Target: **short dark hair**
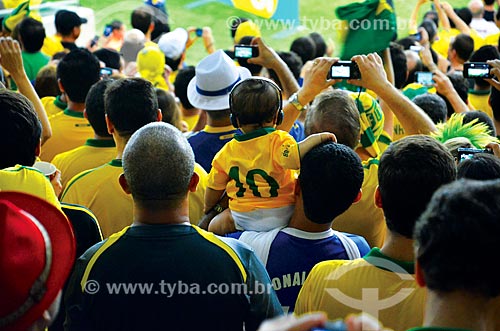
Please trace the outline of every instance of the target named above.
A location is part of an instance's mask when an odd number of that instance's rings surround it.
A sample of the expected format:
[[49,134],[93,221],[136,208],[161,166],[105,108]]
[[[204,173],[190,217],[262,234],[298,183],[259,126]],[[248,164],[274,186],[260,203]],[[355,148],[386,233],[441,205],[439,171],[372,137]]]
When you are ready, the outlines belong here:
[[[416,258],[422,271],[427,288],[433,291],[445,292],[463,291],[489,298],[497,297],[500,293],[500,287],[498,269],[488,270],[483,269],[492,263],[497,257],[497,251],[491,247],[496,247],[500,230],[500,181],[483,181],[461,180],[444,186],[435,193],[425,211],[417,222],[415,231],[416,247]],[[467,242],[468,249],[456,249],[460,244]],[[463,267],[466,260],[467,267]]]
[[439,27],[439,17],[437,11],[433,10],[432,10],[425,13],[423,18],[426,19],[431,20],[435,23],[436,27]]
[[[292,51],[290,52],[277,52],[279,57],[283,60],[293,74],[294,78],[298,81],[300,80],[300,76],[303,65],[302,59],[294,52]],[[281,88],[283,88],[278,76],[274,70],[268,68],[269,75],[272,80],[276,82],[277,85]]]
[[360,123],[360,116],[354,100],[349,96],[347,92],[340,90],[329,90],[318,95],[315,100],[312,108],[308,111],[305,123],[305,133],[308,136],[314,133],[325,132],[330,132],[336,135],[338,143],[343,144],[353,149],[357,146],[359,141],[361,128]]
[[309,36],[313,41],[315,44],[316,51],[315,56],[315,58],[322,57],[326,54],[327,49],[327,45],[322,35],[316,32],[312,32],[314,33],[309,34]]
[[[470,24],[472,21],[472,13],[468,7],[458,8],[460,9],[455,8],[454,10],[457,15],[466,25],[470,25]],[[450,24],[451,28],[456,28],[456,26],[452,20],[450,20]]]
[[428,19],[424,19],[420,25],[419,27],[423,27],[427,32],[428,33],[429,41],[432,43],[434,40],[438,32],[437,30],[437,26],[434,22],[433,20]]
[[36,77],[34,85],[37,95],[41,98],[49,96],[57,96],[61,94],[58,84],[57,79],[57,66],[49,64],[41,68],[38,73]]
[[231,93],[232,98],[231,109],[231,114],[236,117],[240,125],[255,124],[260,124],[272,121],[277,114],[279,106],[281,91],[274,87],[272,82],[270,81],[259,78],[248,78],[235,86]]
[[125,137],[129,137],[140,128],[149,123],[157,121],[158,115],[158,104],[156,94],[153,86],[150,82],[140,78],[125,78],[114,81],[105,91],[105,110],[109,120],[114,126],[120,136]]
[[[245,67],[246,68],[251,72],[252,76],[258,76],[261,72],[263,67],[260,65],[248,63],[248,59],[244,58],[237,58],[238,63],[241,67]],[[246,45],[251,45],[251,43],[254,37],[250,36],[245,36],[240,39],[239,44]]]
[[459,34],[450,45],[451,48],[456,51],[457,54],[460,59],[464,61],[468,61],[472,54],[474,50],[474,40],[468,35],[463,34]]
[[316,223],[323,224],[331,222],[339,215],[346,211],[352,204],[359,192],[363,182],[364,177],[364,173],[360,158],[353,150],[344,145],[331,142],[328,142],[315,147],[304,155],[301,161],[301,169],[299,177],[299,181],[304,205],[304,211],[307,218]]
[[427,113],[432,120],[435,124],[447,121],[446,120],[447,114],[447,107],[445,102],[439,95],[426,93],[428,94],[417,95],[412,101]]
[[150,26],[153,21],[153,17],[152,12],[149,11],[142,7],[141,7],[134,9],[131,15],[131,23],[132,27],[141,31],[145,34],[146,34],[149,29]]
[[7,90],[3,90],[0,94],[0,149],[2,156],[0,159],[0,169],[17,165],[32,166],[36,158],[35,152],[40,142],[42,130],[41,124],[31,102],[21,94]]
[[[483,46],[474,52],[470,58],[470,62],[486,62],[490,60],[500,59],[500,54],[498,50],[495,46],[488,45],[484,46]],[[475,83],[479,86],[485,88],[490,86],[488,82],[481,78],[475,78]]]
[[475,110],[477,111],[470,111],[463,113],[463,123],[464,125],[476,119],[478,120],[478,123],[483,123],[488,127],[489,133],[491,136],[496,137],[496,129],[492,119],[485,113],[481,111]]
[[57,69],[57,76],[61,83],[67,96],[72,102],[79,103],[84,103],[88,92],[93,84],[95,84],[100,78],[100,65],[98,59],[87,50],[78,48],[65,55],[59,63]]
[[43,45],[46,35],[45,30],[42,23],[30,17],[25,17],[19,25],[18,31],[24,50],[28,53],[35,53],[39,52]]
[[301,37],[294,40],[291,45],[290,50],[291,51],[295,52],[301,59],[304,64],[308,61],[315,59],[316,49],[316,47],[314,41],[309,37]]
[[493,5],[495,2],[495,0],[484,0],[484,4],[487,5]]
[[174,83],[175,91],[176,96],[179,98],[180,102],[185,109],[191,109],[195,108],[189,101],[187,94],[187,88],[190,82],[195,76],[195,66],[190,66],[180,69],[178,72]]
[[102,137],[109,137],[111,136],[108,131],[105,119],[105,105],[104,98],[105,92],[107,87],[112,84],[113,80],[109,79],[103,79],[92,86],[87,95],[85,102],[86,107],[85,109],[87,118],[95,133]]
[[[451,82],[455,90],[463,101],[466,103],[468,102],[468,89],[469,91],[468,81],[464,78],[462,74],[458,73],[449,73],[447,75]],[[443,98],[446,104],[447,108],[447,117],[452,117],[450,116],[456,112],[453,107],[447,98],[443,95],[437,92],[436,94]]]
[[380,194],[387,225],[389,230],[411,239],[416,221],[430,200],[433,193],[442,185],[453,181],[456,176],[456,165],[453,157],[442,144],[429,136],[419,135],[415,135],[406,137],[391,144],[381,157],[378,174]]
[[457,168],[457,178],[462,178],[478,180],[483,180],[500,179],[500,159],[492,154],[482,153],[473,154],[472,158],[464,160],[460,162]]
[[396,43],[392,42],[390,44],[390,53],[395,77],[395,88],[399,89],[403,88],[407,79],[407,74],[408,70],[407,59],[402,46]]
[[163,122],[171,124],[180,130],[181,130],[181,124],[180,111],[177,105],[175,98],[172,93],[168,92],[163,89],[159,88],[155,88],[155,90],[158,102],[158,106],[162,113],[162,120]]
[[177,59],[175,59],[175,60],[169,57],[165,56],[165,64],[167,65],[174,71],[178,70],[179,67],[183,57],[181,56]]
[[121,57],[119,53],[115,50],[106,48],[102,48],[100,49],[93,52],[93,53],[100,61],[104,62],[105,66],[113,69],[120,70],[121,68]]

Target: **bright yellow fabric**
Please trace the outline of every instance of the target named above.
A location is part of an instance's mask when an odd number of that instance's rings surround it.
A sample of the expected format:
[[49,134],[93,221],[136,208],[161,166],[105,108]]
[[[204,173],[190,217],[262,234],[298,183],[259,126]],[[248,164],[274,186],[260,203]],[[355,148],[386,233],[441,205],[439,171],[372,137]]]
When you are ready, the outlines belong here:
[[448,30],[442,30],[438,32],[438,40],[435,41],[432,45],[432,49],[441,55],[445,58],[449,57],[448,56],[448,52],[450,43],[452,38],[455,37],[460,34],[460,30],[456,29],[452,29]]
[[[363,310],[350,307],[355,306],[354,301],[370,295],[368,291],[377,291],[374,295],[376,301],[388,299],[386,302],[361,305],[367,313],[375,314],[370,309],[380,310],[377,317],[385,327],[397,331],[402,331],[422,325],[426,293],[424,289],[418,287],[417,283],[410,274],[387,271],[379,268],[362,259],[358,259],[350,261],[325,261],[316,265],[307,278],[299,294],[294,312],[298,315],[313,311],[325,311],[329,320],[344,318],[351,313],[358,314]],[[395,296],[400,295],[403,291],[411,292],[401,302],[393,304],[390,299],[397,301]],[[342,303],[338,299],[342,294],[351,299]],[[388,305],[386,309],[382,309],[381,305]]]
[[52,129],[52,137],[43,145],[40,157],[43,160],[49,162],[53,159],[55,155],[71,150],[84,144],[87,139],[94,136],[94,132],[88,121],[83,117],[83,113],[78,113],[66,110],[49,118]]
[[208,180],[208,187],[217,190],[226,190],[230,199],[229,206],[231,210],[239,212],[246,212],[261,208],[276,208],[294,204],[294,189],[295,179],[292,169],[300,169],[300,158],[298,146],[293,137],[283,131],[267,128],[254,131],[249,134],[239,136],[242,141],[238,141],[237,137],[226,144],[214,158]]
[[198,185],[195,192],[189,192],[189,216],[191,224],[197,225],[200,220],[204,214],[204,198],[207,185],[208,175],[206,172],[199,164],[195,163],[194,171],[200,178]]
[[182,116],[182,120],[185,121],[188,127],[188,131],[192,131],[197,123],[200,116],[201,115],[196,115],[192,116]]
[[[382,133],[384,124],[384,114],[379,104],[374,97],[365,92],[359,93],[350,92],[349,94],[356,102],[360,116],[361,133],[360,146],[364,148],[369,153],[371,157],[376,157],[381,154],[377,141]],[[359,106],[358,103],[358,95],[359,97]]]
[[469,104],[471,105],[473,109],[481,111],[485,113],[491,118],[493,119],[493,111],[490,105],[489,104],[489,100],[490,94],[477,94],[469,92],[468,97]]
[[336,218],[333,223],[332,228],[336,230],[359,235],[364,237],[367,241],[370,247],[381,247],[385,239],[386,231],[386,225],[384,215],[382,210],[376,206],[374,198],[376,189],[378,185],[378,173],[379,159],[372,158],[362,162],[364,170],[364,180],[362,186],[362,197],[360,201],[354,204],[345,212]]
[[36,169],[19,165],[16,166],[0,170],[0,191],[13,191],[27,193],[38,197],[52,204],[60,209],[60,203],[48,178],[42,173]]
[[56,100],[56,97],[49,96],[47,97],[41,98],[41,101],[46,113],[48,117],[50,117],[64,111],[64,108],[61,109],[54,101]]
[[120,231],[125,227],[131,225],[133,220],[133,205],[131,196],[125,193],[120,186],[118,179],[123,170],[120,160],[113,160],[113,161],[97,168],[80,173],[71,179],[68,183],[66,188],[63,192],[61,198],[62,202],[77,204],[87,207],[95,214],[101,227],[102,233],[104,238],[108,238],[113,233]]
[[95,168],[113,160],[116,156],[117,152],[113,141],[105,141],[112,143],[105,146],[98,146],[94,144],[95,140],[91,140],[86,142],[84,145],[63,153],[56,155],[51,162],[53,164],[61,171],[61,182],[64,188],[70,179],[83,171]]
[[41,52],[48,56],[52,57],[55,54],[59,52],[63,52],[64,51],[64,47],[61,43],[61,41],[59,37],[55,36],[47,36],[44,40],[43,47],[42,45]]

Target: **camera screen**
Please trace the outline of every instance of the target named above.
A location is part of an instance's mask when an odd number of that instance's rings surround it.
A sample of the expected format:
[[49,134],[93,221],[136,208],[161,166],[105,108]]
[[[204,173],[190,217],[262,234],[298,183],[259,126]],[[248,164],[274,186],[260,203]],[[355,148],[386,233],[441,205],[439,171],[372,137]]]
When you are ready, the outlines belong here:
[[489,74],[489,68],[487,67],[470,67],[468,70],[468,76],[471,77],[487,77]]
[[434,83],[433,78],[433,74],[430,72],[418,72],[417,75],[417,83],[421,84],[425,86],[432,86]]
[[235,57],[242,58],[252,58],[252,56],[253,52],[251,47],[236,47],[235,50]]
[[343,66],[332,66],[331,71],[331,77],[345,78],[349,78],[350,76],[350,66],[346,65],[341,65]]

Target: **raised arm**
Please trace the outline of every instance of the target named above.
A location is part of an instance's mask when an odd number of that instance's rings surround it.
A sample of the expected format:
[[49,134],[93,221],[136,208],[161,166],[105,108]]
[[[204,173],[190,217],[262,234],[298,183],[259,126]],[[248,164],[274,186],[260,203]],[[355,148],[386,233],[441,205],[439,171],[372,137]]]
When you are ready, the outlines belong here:
[[433,77],[433,78],[437,92],[446,97],[446,98],[450,103],[456,113],[461,113],[469,111],[468,105],[462,100],[458,94],[449,78],[445,74],[440,71],[435,71]]
[[410,31],[416,31],[418,27],[417,20],[418,14],[421,7],[427,0],[418,0],[411,14],[409,23]]
[[383,66],[382,59],[375,53],[367,55],[359,55],[352,58],[358,65],[362,76],[361,80],[349,80],[348,82],[351,84],[364,87],[373,91],[390,107],[408,134],[428,134],[436,130],[434,123],[425,112],[397,90],[387,79]]
[[52,135],[51,127],[47,115],[41,102],[34,88],[26,75],[23,65],[20,46],[18,42],[10,38],[0,38],[0,65],[8,71],[18,87],[19,92],[31,101],[37,114],[42,126],[42,133],[41,140],[42,146]]
[[453,7],[447,2],[442,2],[441,5],[446,14],[449,18],[452,22],[453,21],[457,29],[459,30],[463,33],[469,35],[471,34],[471,30],[469,26],[457,15],[453,9]]
[[439,20],[441,24],[441,26],[444,30],[449,31],[451,28],[450,22],[448,17],[441,5],[440,0],[434,0],[434,4],[437,12],[438,14]]

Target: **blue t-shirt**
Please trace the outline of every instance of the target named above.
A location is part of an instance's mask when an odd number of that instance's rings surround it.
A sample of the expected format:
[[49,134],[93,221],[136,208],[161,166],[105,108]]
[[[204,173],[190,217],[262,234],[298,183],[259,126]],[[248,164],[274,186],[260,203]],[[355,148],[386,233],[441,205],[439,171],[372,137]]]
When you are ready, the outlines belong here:
[[298,121],[295,121],[289,133],[297,142],[300,142],[305,139],[305,135],[304,124],[301,122],[297,120]]
[[[349,259],[344,246],[333,230],[317,233],[311,233],[292,228],[287,227],[278,232],[272,241],[267,256],[267,262],[265,257],[259,256],[263,252],[254,246],[254,242],[245,242],[255,249],[257,254],[263,261],[265,265],[279,300],[284,309],[284,311],[290,313],[294,311],[295,303],[301,288],[310,271],[317,263],[328,260],[342,260]],[[370,247],[364,238],[360,236],[346,233],[342,233],[354,242],[358,248],[361,257],[365,255],[370,251]],[[243,232],[237,232],[227,236],[239,239]],[[258,246],[265,245],[258,238],[256,241]]]

